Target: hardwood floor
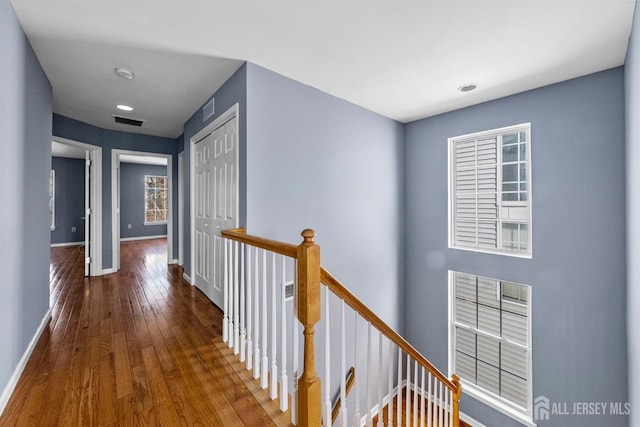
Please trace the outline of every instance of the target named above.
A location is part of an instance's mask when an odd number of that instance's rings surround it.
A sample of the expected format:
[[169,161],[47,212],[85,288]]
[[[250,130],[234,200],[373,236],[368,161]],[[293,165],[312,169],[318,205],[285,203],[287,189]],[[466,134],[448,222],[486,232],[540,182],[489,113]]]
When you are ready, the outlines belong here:
[[94,426],[270,426],[275,424],[225,359],[216,343],[220,341],[222,313],[196,288],[181,280],[182,270],[176,266],[167,266],[165,239],[122,243],[121,269],[117,274],[86,279],[83,275],[83,249],[78,247],[53,248],[52,252],[51,275],[51,295],[52,317],[38,343],[0,420],[0,426],[64,426],[71,425]]

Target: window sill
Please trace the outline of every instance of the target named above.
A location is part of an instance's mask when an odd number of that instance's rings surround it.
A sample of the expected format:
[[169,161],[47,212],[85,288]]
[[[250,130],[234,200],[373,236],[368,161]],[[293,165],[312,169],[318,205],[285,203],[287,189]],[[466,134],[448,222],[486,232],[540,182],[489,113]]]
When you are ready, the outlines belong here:
[[146,226],[151,225],[165,225],[169,222],[165,221],[160,221],[162,222],[144,222],[143,226],[144,225]]
[[492,250],[480,248],[467,247],[461,246],[457,246],[449,245],[449,248],[452,249],[468,251],[488,254],[495,255],[499,255],[511,257],[528,259],[532,259],[532,253],[524,253],[508,252],[497,250]]

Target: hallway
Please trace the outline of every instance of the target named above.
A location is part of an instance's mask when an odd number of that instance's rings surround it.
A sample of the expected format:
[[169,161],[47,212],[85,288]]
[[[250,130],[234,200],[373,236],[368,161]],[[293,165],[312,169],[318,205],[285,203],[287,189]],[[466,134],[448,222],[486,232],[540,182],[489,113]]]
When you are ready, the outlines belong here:
[[222,313],[196,288],[181,279],[182,269],[174,265],[167,266],[166,238],[123,243],[121,249],[121,271],[108,276],[87,278],[83,276],[83,251],[80,246],[52,248],[50,276],[52,316],[39,341],[0,420],[0,426],[54,426],[58,425],[107,426],[188,426],[197,425],[220,426],[270,426],[274,424],[215,345],[221,338]]

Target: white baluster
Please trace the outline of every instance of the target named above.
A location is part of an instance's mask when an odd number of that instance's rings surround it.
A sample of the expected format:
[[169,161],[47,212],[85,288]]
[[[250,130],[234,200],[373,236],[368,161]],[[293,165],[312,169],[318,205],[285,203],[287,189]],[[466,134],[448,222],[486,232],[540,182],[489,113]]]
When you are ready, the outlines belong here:
[[292,323],[293,355],[292,360],[293,364],[292,369],[293,385],[291,416],[292,424],[297,425],[298,419],[298,408],[297,404],[298,396],[299,361],[298,341],[299,333],[298,320],[297,279],[297,267],[294,261],[294,289],[293,306]]
[[420,425],[421,427],[425,427],[425,368],[421,366],[421,376],[420,399]]
[[383,374],[384,370],[383,365],[383,334],[379,330],[378,359],[378,397],[378,418],[377,427],[384,427],[383,418]]
[[444,403],[442,400],[442,382],[438,381],[439,386],[440,384],[440,390],[438,393],[438,408],[440,408],[438,416],[438,424],[442,426],[444,426],[445,425],[441,422],[444,420]]
[[418,363],[416,359],[414,362],[414,373],[413,396],[413,425],[417,427],[418,421],[418,409],[419,405],[418,386]]
[[394,406],[393,401],[394,397],[393,396],[393,344],[391,340],[388,340],[388,395],[389,399],[387,415],[387,426],[392,427],[393,425],[393,410]]
[[287,349],[286,345],[287,341],[286,328],[286,294],[285,290],[286,276],[286,259],[283,255],[282,260],[282,267],[281,310],[281,364],[280,397],[280,410],[284,412],[288,409],[288,382],[286,361],[287,357]]
[[371,358],[371,349],[372,345],[371,340],[371,324],[369,321],[367,324],[367,357],[366,380],[366,402],[367,414],[366,423],[367,427],[372,427],[372,416],[371,389],[371,367],[372,363]]
[[233,320],[233,297],[234,281],[234,277],[233,270],[234,272],[233,261],[234,257],[233,250],[234,242],[230,240],[229,245],[228,274],[228,284],[229,282],[228,291],[229,291],[228,306],[229,313],[228,314],[228,347],[232,348],[234,344],[233,340],[234,336],[233,327],[234,329]]
[[261,370],[260,361],[260,349],[259,345],[260,339],[259,314],[260,304],[259,281],[259,250],[257,247],[255,253],[254,286],[255,294],[254,313],[254,332],[255,336],[254,341],[254,351],[253,364],[254,362],[253,378],[256,379],[260,378]]
[[267,302],[268,298],[267,289],[267,255],[266,251],[263,251],[263,263],[262,286],[262,359],[261,366],[262,364],[261,387],[265,390],[268,386],[268,373],[269,367],[267,341],[268,343],[267,326]]
[[432,375],[430,371],[427,376],[428,378],[428,387],[427,394],[429,403],[427,407],[427,426],[429,427],[433,426],[433,411],[435,399],[434,401],[434,395],[432,392]]
[[239,352],[240,342],[239,312],[239,279],[238,275],[239,271],[239,255],[238,250],[239,242],[234,242],[234,266],[233,270],[234,274],[234,278],[233,283],[234,283],[233,298],[234,332],[233,352],[236,356]]
[[411,420],[410,416],[411,416],[410,410],[411,400],[410,402],[411,396],[411,362],[409,353],[407,355],[406,362],[407,366],[406,371],[406,387],[405,416],[406,424],[409,425]]
[[398,366],[397,379],[398,383],[397,388],[397,418],[396,422],[398,426],[402,426],[402,380],[403,382],[402,369],[403,364],[402,355],[402,351],[400,347],[398,347]]
[[272,252],[272,264],[271,269],[272,273],[271,288],[272,292],[271,299],[271,305],[272,309],[271,318],[271,355],[270,396],[272,400],[277,399],[278,389],[277,355],[277,303],[276,290],[277,286],[276,277],[276,254]]
[[359,346],[358,339],[358,313],[354,311],[354,367],[356,367],[356,371],[355,390],[355,401],[353,421],[352,426],[360,426],[360,420],[361,416],[360,409],[360,392],[359,379],[360,373],[358,363],[358,350]]
[[244,244],[240,244],[240,300],[239,304],[240,316],[240,362],[245,362],[246,358],[246,335],[245,312],[246,308],[245,301],[246,298],[245,293],[245,254],[246,248]]
[[346,339],[345,304],[344,300],[341,300],[341,371],[340,393],[341,399],[340,410],[343,427],[348,427],[348,418],[346,402],[346,375],[343,373],[346,373]]
[[324,378],[324,389],[325,393],[324,404],[324,426],[328,426],[331,425],[332,413],[332,406],[330,392],[330,353],[330,326],[329,291],[328,287],[325,287],[325,312],[324,314],[325,320],[324,324],[325,328],[325,336],[324,369],[325,367]]
[[223,332],[223,342],[228,342],[229,339],[228,334],[228,311],[229,285],[228,281],[229,269],[228,260],[229,244],[230,242],[225,238],[223,242],[224,248],[224,256],[223,279],[224,284],[223,307],[223,324],[222,328]]
[[247,297],[246,307],[247,337],[246,347],[247,351],[246,368],[248,370],[252,370],[253,366],[252,350],[253,352],[252,324],[252,261],[251,255],[252,251],[251,246],[247,246],[247,281],[246,285]]
[[444,426],[449,426],[449,420],[450,410],[449,403],[450,403],[449,399],[450,393],[449,395],[449,390],[443,383],[444,397]]

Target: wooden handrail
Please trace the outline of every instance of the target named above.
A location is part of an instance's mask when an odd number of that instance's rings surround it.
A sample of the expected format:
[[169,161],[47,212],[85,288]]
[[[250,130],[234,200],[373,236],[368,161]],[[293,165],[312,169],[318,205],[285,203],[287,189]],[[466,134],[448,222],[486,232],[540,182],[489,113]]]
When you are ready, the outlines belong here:
[[321,282],[330,288],[336,295],[347,303],[352,308],[404,351],[420,364],[426,368],[443,383],[455,394],[461,386],[457,386],[435,367],[429,361],[401,336],[391,328],[354,295],[339,281],[326,270],[321,267]]
[[[345,392],[345,396],[348,396],[355,381],[355,368],[351,367],[348,371],[346,377]],[[331,425],[335,424],[335,422],[339,414],[342,401],[339,393],[334,402],[332,410],[332,418]]]
[[246,230],[243,228],[238,228],[236,229],[224,230],[220,233],[224,237],[264,249],[286,256],[293,258],[297,258],[297,246],[269,239],[246,234]]

